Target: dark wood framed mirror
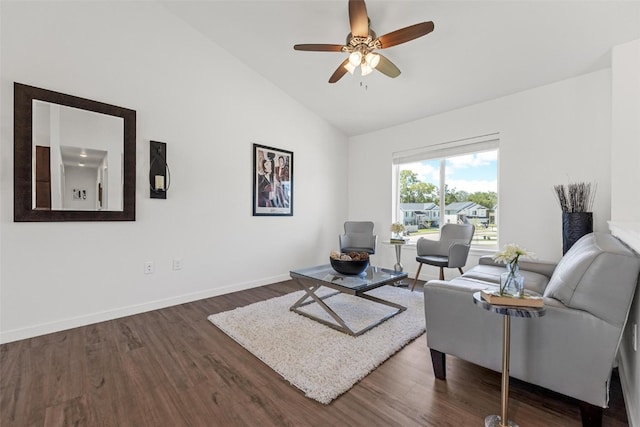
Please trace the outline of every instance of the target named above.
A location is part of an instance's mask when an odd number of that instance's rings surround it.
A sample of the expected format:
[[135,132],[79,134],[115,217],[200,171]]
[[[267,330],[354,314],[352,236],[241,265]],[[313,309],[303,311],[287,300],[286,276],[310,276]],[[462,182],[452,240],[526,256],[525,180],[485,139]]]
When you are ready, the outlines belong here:
[[74,96],[22,84],[15,82],[14,87],[14,222],[47,221],[135,221],[136,158],[136,111]]

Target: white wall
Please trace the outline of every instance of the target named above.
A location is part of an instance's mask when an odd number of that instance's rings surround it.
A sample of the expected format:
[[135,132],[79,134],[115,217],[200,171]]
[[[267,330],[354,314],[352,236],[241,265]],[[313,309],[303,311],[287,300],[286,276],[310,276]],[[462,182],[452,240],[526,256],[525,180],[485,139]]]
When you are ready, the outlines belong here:
[[[65,171],[65,187],[63,208],[69,210],[95,210],[97,201],[97,176],[98,172],[97,168],[90,168],[66,165],[64,169]],[[74,199],[74,190],[81,194],[77,194]]]
[[[617,232],[636,250],[640,252],[640,79],[640,39],[614,48],[612,59],[612,223],[612,231]],[[626,399],[628,415],[631,426],[640,426],[640,352],[633,347],[633,333],[639,339],[636,328],[640,327],[640,292],[637,288],[621,345],[619,357],[621,382]]]
[[640,39],[614,48],[612,58],[612,83],[613,87],[612,112],[613,122],[612,137],[613,141],[612,150],[612,220],[626,222],[640,222],[640,105]]
[[[405,125],[351,138],[349,146],[349,182],[366,182],[365,191],[351,187],[349,191],[349,215],[353,217],[370,217],[388,238],[388,228],[392,220],[391,158],[393,152],[419,148],[435,144],[499,132],[500,144],[499,169],[500,246],[515,242],[536,253],[539,259],[557,260],[562,256],[561,213],[552,185],[578,181],[588,181],[598,183],[594,211],[594,230],[606,231],[610,213],[610,178],[611,109],[610,68],[600,71],[442,114],[422,119]],[[416,274],[415,247],[404,247],[403,252],[403,264],[410,275]],[[437,278],[437,268],[426,266],[421,270],[421,279]],[[387,262],[393,261],[393,249],[383,247],[379,256],[386,256]],[[454,276],[457,270],[447,270],[446,277]],[[477,257],[471,257],[468,266],[476,263]]]
[[[5,342],[124,315],[287,279],[289,269],[325,262],[346,217],[346,138],[222,49],[182,23],[162,7],[149,2],[0,2],[1,40],[0,220],[0,341]],[[131,222],[13,223],[13,85],[15,81],[137,110],[137,221]],[[252,142],[294,151],[294,217],[253,217],[251,208],[252,188]],[[167,142],[172,181],[167,201],[148,198],[149,139]],[[143,275],[143,262],[155,261],[155,274]],[[172,258],[183,258],[183,270],[171,271]]]

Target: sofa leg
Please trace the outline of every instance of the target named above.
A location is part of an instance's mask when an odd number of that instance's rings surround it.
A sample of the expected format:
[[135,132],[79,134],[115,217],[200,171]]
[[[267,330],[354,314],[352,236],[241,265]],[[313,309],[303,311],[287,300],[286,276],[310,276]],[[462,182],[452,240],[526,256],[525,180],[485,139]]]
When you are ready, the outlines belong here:
[[430,349],[432,363],[434,375],[437,379],[446,380],[446,354],[433,349]]
[[464,272],[460,266],[458,269],[460,273],[460,274],[464,274]]
[[582,427],[602,427],[603,412],[603,408],[598,406],[594,405],[581,401],[579,403],[582,422]]
[[442,267],[440,267],[439,280],[445,280],[444,275],[444,268]]

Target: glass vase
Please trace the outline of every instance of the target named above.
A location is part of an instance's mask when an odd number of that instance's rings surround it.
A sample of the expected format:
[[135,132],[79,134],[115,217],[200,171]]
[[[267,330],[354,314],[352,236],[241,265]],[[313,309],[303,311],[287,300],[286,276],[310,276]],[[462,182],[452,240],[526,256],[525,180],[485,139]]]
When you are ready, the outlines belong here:
[[501,274],[500,279],[500,295],[505,295],[519,298],[523,296],[524,288],[524,277],[519,272],[519,268],[518,264],[506,263],[506,271]]

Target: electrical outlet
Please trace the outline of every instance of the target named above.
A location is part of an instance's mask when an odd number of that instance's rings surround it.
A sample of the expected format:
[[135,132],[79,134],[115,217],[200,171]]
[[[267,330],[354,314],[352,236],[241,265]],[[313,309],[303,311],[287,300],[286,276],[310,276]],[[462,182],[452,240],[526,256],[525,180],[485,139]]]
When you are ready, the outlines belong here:
[[174,271],[181,270],[183,265],[183,261],[182,258],[177,258],[173,259],[172,267]]
[[637,351],[638,337],[638,328],[636,323],[634,323],[632,332],[633,336],[632,335],[633,347],[634,351]]
[[144,263],[144,274],[153,274],[154,270],[154,264],[152,261],[148,261]]

